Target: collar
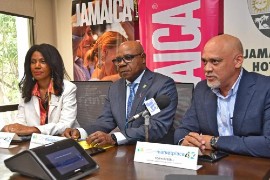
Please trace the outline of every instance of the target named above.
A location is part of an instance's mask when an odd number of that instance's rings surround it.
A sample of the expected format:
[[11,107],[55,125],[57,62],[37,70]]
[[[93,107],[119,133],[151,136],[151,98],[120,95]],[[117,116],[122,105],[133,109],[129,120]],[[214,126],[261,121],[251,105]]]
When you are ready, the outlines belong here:
[[145,70],[144,70],[137,79],[136,78],[134,82],[129,82],[131,81],[126,80],[126,85],[130,84],[131,83],[139,84],[145,72]]
[[[230,90],[229,91],[227,97],[232,96],[230,95],[235,95],[238,90],[239,84],[243,73],[243,69],[242,67],[239,75],[237,79]],[[218,88],[211,88],[211,89],[213,92],[214,93],[218,96],[221,97],[222,95],[220,93],[220,89]]]
[[[32,93],[33,97],[34,96],[40,97],[40,92],[39,87],[37,81],[33,88]],[[54,89],[53,85],[53,81],[50,82],[50,83],[47,91],[48,95],[55,94],[57,94]]]

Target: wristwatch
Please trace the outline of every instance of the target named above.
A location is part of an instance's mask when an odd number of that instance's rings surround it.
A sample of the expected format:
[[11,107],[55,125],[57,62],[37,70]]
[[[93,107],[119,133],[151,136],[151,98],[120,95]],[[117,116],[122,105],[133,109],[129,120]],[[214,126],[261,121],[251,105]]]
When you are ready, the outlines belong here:
[[178,145],[180,145],[181,146],[184,140],[184,139],[183,137],[180,141],[179,139]]
[[116,134],[111,134],[111,136],[112,140],[116,143],[114,144],[117,145],[117,139],[115,135]]
[[217,142],[219,137],[215,137],[213,136],[210,140],[210,144],[213,149],[216,150],[217,148]]

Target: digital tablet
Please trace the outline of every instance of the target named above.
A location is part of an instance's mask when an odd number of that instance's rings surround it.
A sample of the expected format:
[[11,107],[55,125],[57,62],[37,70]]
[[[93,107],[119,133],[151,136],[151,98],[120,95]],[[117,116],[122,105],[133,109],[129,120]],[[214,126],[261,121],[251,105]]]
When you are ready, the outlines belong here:
[[79,144],[75,140],[71,139],[66,139],[57,142],[24,151],[4,161],[6,166],[13,172],[18,172],[25,175],[35,177],[42,179],[55,179],[60,180],[73,179],[71,180],[79,179],[93,172],[99,168],[97,164]]

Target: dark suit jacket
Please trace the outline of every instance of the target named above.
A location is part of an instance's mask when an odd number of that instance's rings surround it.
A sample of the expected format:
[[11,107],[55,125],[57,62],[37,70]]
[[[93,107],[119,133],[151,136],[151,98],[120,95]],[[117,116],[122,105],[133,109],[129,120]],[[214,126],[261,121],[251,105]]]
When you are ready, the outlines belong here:
[[[132,116],[145,110],[146,108],[144,104],[144,101],[149,99],[158,97],[160,95],[166,95],[170,98],[170,102],[169,106],[165,108],[155,115],[150,118],[149,135],[149,141],[153,142],[170,143],[173,144],[173,123],[178,101],[178,97],[175,82],[170,78],[161,74],[152,72],[150,70],[146,69],[137,90],[132,107],[130,115]],[[111,132],[117,125],[121,132],[127,139],[129,143],[133,143],[138,140],[143,141],[145,140],[144,123],[144,118],[140,118],[129,124],[125,132],[126,116],[126,80],[122,78],[114,83],[113,82],[108,91],[108,95],[106,99],[102,115],[98,118],[95,124],[92,124],[87,128],[84,129],[90,134],[96,131],[102,131],[107,133]],[[171,137],[169,141],[167,135],[168,137],[171,131]],[[167,139],[168,141],[164,142],[164,139]]]
[[[233,116],[233,128],[234,136],[220,136],[217,145],[218,149],[232,153],[264,157],[270,157],[270,78],[259,74],[248,72],[244,69],[237,94]],[[190,132],[195,132],[207,135],[219,136],[217,122],[217,97],[207,85],[205,80],[197,84],[194,93],[191,107],[186,113],[182,120],[180,127],[176,130],[174,140],[176,144]]]

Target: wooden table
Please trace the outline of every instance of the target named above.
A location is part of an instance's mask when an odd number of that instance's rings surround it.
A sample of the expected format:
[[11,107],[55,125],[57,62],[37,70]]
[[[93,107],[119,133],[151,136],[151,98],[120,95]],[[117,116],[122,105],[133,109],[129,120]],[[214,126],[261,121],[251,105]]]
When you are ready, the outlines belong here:
[[[198,162],[204,166],[196,171],[177,168],[141,163],[133,162],[135,147],[134,145],[126,145],[110,148],[104,153],[99,154],[93,157],[100,167],[98,171],[83,179],[114,180],[128,180],[139,179],[137,180],[152,179],[157,180],[164,179],[166,175],[171,174],[207,175],[216,175],[233,177],[233,179],[269,179],[270,175],[270,159],[259,158],[236,155],[230,155],[215,163]],[[14,173],[5,167],[3,160],[8,158],[26,149],[28,149],[29,143],[20,143],[18,147],[7,149],[0,149],[0,179],[8,179],[13,180],[18,179],[22,180],[31,178]]]

